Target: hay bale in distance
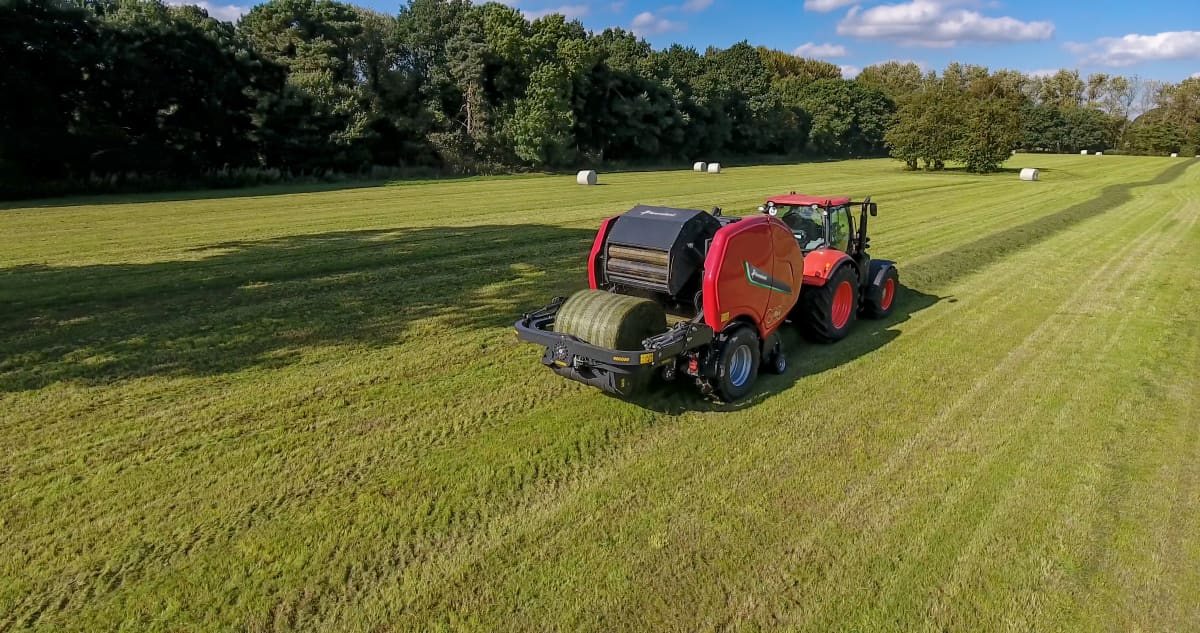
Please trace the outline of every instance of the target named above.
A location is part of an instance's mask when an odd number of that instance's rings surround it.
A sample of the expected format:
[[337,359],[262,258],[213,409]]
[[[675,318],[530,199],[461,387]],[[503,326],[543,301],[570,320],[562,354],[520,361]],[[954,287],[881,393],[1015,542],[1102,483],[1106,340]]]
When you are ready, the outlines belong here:
[[706,162],[695,162],[693,165],[693,171],[698,172],[705,172],[708,166]]
[[721,173],[721,167],[720,163],[709,163],[707,166],[707,172],[711,174]]
[[1178,153],[1171,153],[1169,157],[1176,158],[1178,157]]
[[1103,152],[1101,151],[1097,151],[1093,154],[1096,156],[1103,156]]
[[585,170],[583,171],[579,171],[577,175],[577,184],[582,185],[596,185],[598,181],[597,172],[594,170]]
[[631,296],[615,294],[600,290],[587,289],[577,292],[566,300],[560,308],[555,318],[554,331],[572,335],[592,345],[617,350],[637,350],[642,348],[641,340],[666,331],[666,316],[663,307],[653,301]]
[[1025,181],[1037,181],[1039,178],[1040,170],[1033,168],[1023,168],[1020,172],[1020,180]]
[[1085,149],[1080,151],[1080,155],[1088,155],[1089,151]]

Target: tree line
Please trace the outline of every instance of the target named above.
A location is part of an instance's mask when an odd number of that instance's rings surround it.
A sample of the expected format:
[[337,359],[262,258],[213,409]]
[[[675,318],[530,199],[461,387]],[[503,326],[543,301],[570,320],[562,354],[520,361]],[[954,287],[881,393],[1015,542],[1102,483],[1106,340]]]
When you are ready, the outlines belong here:
[[217,20],[195,6],[166,6],[158,0],[4,0],[0,10],[0,162],[0,194],[26,194],[159,183],[249,181],[414,168],[471,173],[622,163],[648,164],[726,156],[895,156],[911,168],[937,169],[956,159],[974,171],[993,171],[1014,147],[1052,151],[1119,148],[1133,152],[1181,151],[1200,142],[1199,79],[1172,85],[1064,71],[1046,78],[953,63],[940,74],[896,61],[869,67],[853,80],[843,79],[838,66],[744,43],[702,51],[678,44],[659,51],[630,32],[615,27],[596,34],[558,14],[530,20],[511,6],[462,0],[412,0],[392,16],[332,0],[269,0],[233,23]]

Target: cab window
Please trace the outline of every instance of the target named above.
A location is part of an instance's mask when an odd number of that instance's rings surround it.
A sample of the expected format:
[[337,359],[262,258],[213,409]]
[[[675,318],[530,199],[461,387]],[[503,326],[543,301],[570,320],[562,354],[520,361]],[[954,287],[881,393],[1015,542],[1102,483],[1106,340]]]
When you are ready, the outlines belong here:
[[839,250],[844,251],[848,251],[850,237],[853,229],[849,213],[848,207],[844,205],[830,209],[830,230],[829,243],[830,247]]

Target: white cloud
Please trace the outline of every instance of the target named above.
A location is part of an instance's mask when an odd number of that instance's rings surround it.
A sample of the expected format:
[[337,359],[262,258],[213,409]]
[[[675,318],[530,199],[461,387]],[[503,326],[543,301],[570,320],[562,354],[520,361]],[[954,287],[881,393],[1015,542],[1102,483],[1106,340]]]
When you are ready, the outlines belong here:
[[548,15],[557,14],[561,14],[568,20],[573,20],[588,15],[590,11],[589,5],[566,5],[544,9],[529,11],[531,10],[522,10],[523,15],[530,20],[534,20]]
[[1190,75],[1190,78],[1195,79],[1200,79],[1200,72],[1197,72]]
[[620,0],[616,2],[612,2],[609,6],[609,10],[615,13],[623,12],[627,5],[627,2],[624,0]]
[[957,0],[913,0],[905,3],[876,6],[865,10],[856,4],[838,24],[836,33],[855,37],[896,40],[905,44],[933,47],[949,47],[964,42],[1007,42],[1047,40],[1054,34],[1054,24],[1047,21],[1024,22],[1008,16],[990,17],[974,11],[955,7]]
[[847,55],[847,50],[845,46],[827,43],[823,44],[817,44],[812,42],[808,42],[794,49],[791,54],[798,56],[812,58],[839,57]]
[[714,0],[687,0],[679,7],[683,10],[689,12],[697,12],[705,10],[712,5]]
[[656,16],[650,12],[643,12],[635,16],[631,24],[631,29],[634,34],[641,36],[659,34],[674,31],[682,30],[685,25],[681,23],[672,21]]
[[852,79],[861,74],[862,68],[851,65],[841,65],[839,66],[843,79]]
[[854,4],[859,0],[805,0],[803,6],[805,10],[824,13],[829,12],[842,7]]
[[247,6],[233,5],[215,5],[203,0],[165,0],[165,4],[172,6],[181,6],[194,5],[206,11],[210,17],[229,22],[235,22],[243,15],[249,12],[251,7]]
[[1098,39],[1090,43],[1067,43],[1066,48],[1080,56],[1084,62],[1115,67],[1129,66],[1148,61],[1200,58],[1200,31],[1177,31],[1175,32],[1164,32],[1152,35],[1129,34],[1119,38],[1110,37]]
[[1041,78],[1049,77],[1054,75],[1058,73],[1060,69],[1035,69],[1037,70],[1028,71],[1026,74],[1032,77]]

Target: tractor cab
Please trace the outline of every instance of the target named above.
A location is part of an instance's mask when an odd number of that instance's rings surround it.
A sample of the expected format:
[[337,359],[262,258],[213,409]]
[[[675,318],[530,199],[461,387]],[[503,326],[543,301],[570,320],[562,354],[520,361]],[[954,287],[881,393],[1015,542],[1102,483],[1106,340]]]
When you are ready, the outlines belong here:
[[851,252],[850,236],[853,230],[853,224],[849,213],[850,199],[846,197],[836,198],[791,194],[769,198],[759,211],[777,217],[789,227],[801,248],[806,253],[817,249],[828,248],[845,252]]

